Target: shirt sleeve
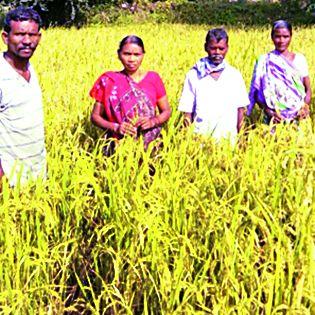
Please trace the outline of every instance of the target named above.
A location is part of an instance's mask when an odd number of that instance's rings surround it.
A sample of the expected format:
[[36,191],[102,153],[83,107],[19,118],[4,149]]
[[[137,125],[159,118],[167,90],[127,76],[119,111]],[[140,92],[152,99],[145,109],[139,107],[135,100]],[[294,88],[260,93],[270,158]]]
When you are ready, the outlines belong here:
[[297,53],[293,62],[295,66],[298,70],[302,78],[309,76],[308,66],[307,61],[304,55],[299,53]]
[[193,72],[189,71],[187,75],[186,76],[181,96],[179,103],[178,110],[182,112],[191,113],[193,113],[195,108],[196,102],[196,90],[194,85],[194,81],[198,78],[194,78]]

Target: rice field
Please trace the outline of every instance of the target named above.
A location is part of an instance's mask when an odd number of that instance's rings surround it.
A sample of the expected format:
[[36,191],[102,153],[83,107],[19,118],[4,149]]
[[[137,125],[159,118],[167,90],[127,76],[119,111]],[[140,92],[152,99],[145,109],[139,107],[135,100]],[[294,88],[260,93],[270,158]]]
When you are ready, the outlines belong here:
[[[274,136],[261,124],[258,110],[255,115],[256,128],[241,136],[240,145],[235,148],[225,142],[217,144],[212,139],[193,136],[191,130],[180,129],[180,117],[176,109],[185,74],[198,58],[204,56],[203,45],[208,26],[162,25],[138,25],[102,27],[98,26],[79,29],[50,29],[43,32],[42,41],[32,60],[38,74],[43,91],[49,180],[10,189],[4,183],[0,204],[0,314],[247,314],[287,314],[298,315],[315,314],[315,142],[314,117],[300,124],[298,130],[293,126],[279,127]],[[144,40],[146,51],[143,68],[158,71],[166,86],[173,114],[163,133],[163,148],[153,156],[130,138],[124,139],[113,156],[106,158],[102,155],[102,132],[90,124],[89,117],[93,103],[87,94],[95,79],[106,70],[121,69],[116,53],[120,39],[129,34],[136,34]],[[248,87],[255,58],[273,48],[268,29],[229,29],[230,45],[227,60],[241,71]],[[313,89],[315,73],[314,29],[296,29],[293,34],[292,49],[304,53],[308,61]]]

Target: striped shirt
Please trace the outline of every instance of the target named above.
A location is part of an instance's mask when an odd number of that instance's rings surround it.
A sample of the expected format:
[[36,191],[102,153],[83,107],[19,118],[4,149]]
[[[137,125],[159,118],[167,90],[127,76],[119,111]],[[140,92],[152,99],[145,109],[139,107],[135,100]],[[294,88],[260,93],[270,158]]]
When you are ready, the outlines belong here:
[[30,78],[29,82],[16,72],[12,66],[5,60],[4,55],[0,56],[0,159],[3,170],[9,180],[11,185],[16,185],[18,182],[23,183],[30,179],[35,179],[38,177],[46,178],[46,152],[44,138],[44,125],[41,90],[35,73],[31,65],[29,65],[30,74]]

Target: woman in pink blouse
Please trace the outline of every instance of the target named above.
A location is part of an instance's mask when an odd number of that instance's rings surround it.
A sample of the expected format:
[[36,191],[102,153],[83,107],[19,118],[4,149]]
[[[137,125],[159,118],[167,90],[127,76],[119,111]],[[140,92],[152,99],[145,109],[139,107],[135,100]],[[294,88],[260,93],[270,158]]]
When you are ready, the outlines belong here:
[[95,102],[91,117],[91,121],[97,126],[108,131],[110,137],[120,139],[127,135],[136,138],[142,135],[145,149],[147,149],[148,145],[160,135],[161,127],[170,117],[171,111],[168,101],[164,85],[160,77],[156,72],[150,71],[145,71],[140,68],[145,52],[143,42],[138,36],[131,35],[124,38],[120,43],[118,51],[118,56],[124,68],[122,71],[112,71],[106,72],[98,78],[90,92],[90,96],[95,99]]

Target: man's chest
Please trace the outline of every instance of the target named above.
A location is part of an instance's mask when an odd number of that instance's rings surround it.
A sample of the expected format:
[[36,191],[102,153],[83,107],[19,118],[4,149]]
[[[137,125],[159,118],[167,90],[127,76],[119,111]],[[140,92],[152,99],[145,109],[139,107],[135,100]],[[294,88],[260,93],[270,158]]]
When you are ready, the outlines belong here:
[[14,112],[14,113],[25,110],[25,106],[29,107],[31,104],[35,104],[39,102],[41,98],[41,92],[38,84],[30,83],[25,80],[15,80],[12,78],[0,78],[0,112],[9,114]]
[[212,78],[213,77],[208,76],[199,81],[196,87],[196,92],[195,90],[196,98],[196,106],[202,108],[211,106],[227,108],[234,103],[235,99],[235,92],[234,94],[235,86],[233,84],[233,80],[231,80],[225,76],[225,78],[222,73],[221,76],[216,79]]

